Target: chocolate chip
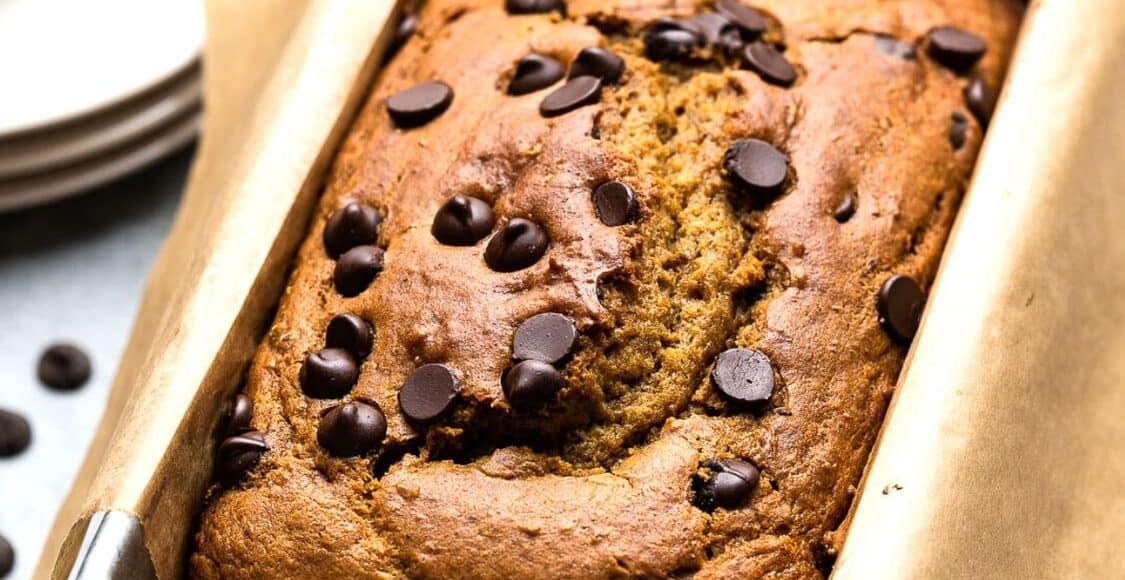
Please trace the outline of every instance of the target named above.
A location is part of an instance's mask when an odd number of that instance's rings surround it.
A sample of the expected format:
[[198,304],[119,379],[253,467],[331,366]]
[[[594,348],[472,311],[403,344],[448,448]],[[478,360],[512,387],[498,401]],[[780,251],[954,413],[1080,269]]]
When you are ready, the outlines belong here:
[[929,54],[938,62],[955,71],[962,72],[971,68],[985,54],[987,46],[984,39],[972,33],[962,29],[950,26],[933,28],[928,34],[929,42]]
[[796,71],[786,58],[773,47],[762,42],[754,42],[744,47],[743,56],[748,67],[755,72],[765,81],[772,84],[785,87],[791,86],[796,80]]
[[706,478],[695,479],[695,503],[702,509],[710,511],[716,508],[733,509],[742,505],[757,486],[760,474],[758,469],[752,464],[746,461],[737,459],[709,460],[706,465],[710,472]]
[[231,487],[240,482],[247,472],[257,464],[263,454],[269,450],[263,434],[257,431],[251,431],[227,438],[219,445],[217,463],[218,478],[224,486]]
[[715,4],[716,11],[730,19],[740,29],[747,40],[752,40],[764,33],[767,27],[766,19],[760,11],[745,5],[735,0],[718,0]]
[[0,534],[0,579],[5,577],[14,569],[15,561],[15,553],[13,548],[6,538]]
[[505,0],[505,9],[510,14],[516,15],[545,13],[557,11],[566,16],[566,4],[564,0]]
[[373,325],[360,317],[350,313],[344,313],[334,316],[330,321],[326,330],[326,346],[330,348],[340,348],[346,350],[358,360],[364,359],[371,351],[373,345],[375,334]]
[[834,211],[833,215],[837,222],[842,223],[848,222],[855,213],[857,208],[857,199],[855,193],[849,192],[843,197]]
[[399,22],[394,35],[386,50],[383,58],[384,62],[389,61],[405,44],[411,36],[415,33],[418,23],[418,18],[416,14],[412,13],[408,13],[403,15]]
[[635,191],[628,185],[619,181],[611,181],[600,185],[593,191],[593,203],[597,214],[602,223],[608,226],[618,226],[634,221],[637,213],[637,204]]
[[901,342],[908,343],[912,340],[918,328],[925,301],[925,296],[921,288],[913,278],[903,275],[892,275],[883,284],[878,293],[877,308],[880,322],[888,333]]
[[916,56],[916,49],[913,44],[898,40],[897,38],[887,35],[876,35],[874,41],[877,50],[886,55],[905,60],[915,60]]
[[718,390],[726,396],[736,401],[746,403],[756,403],[768,400],[772,394],[774,387],[774,376],[772,366],[768,357],[759,351],[745,348],[734,348],[725,351],[719,355],[711,374],[711,379]]
[[548,236],[538,224],[524,218],[514,218],[493,235],[485,249],[484,260],[492,270],[499,272],[513,272],[529,267],[537,262],[545,253],[549,244]]
[[723,45],[729,38],[734,37],[741,41],[738,27],[728,17],[716,12],[703,12],[692,17],[691,21],[706,43],[712,45]]
[[598,102],[602,83],[599,78],[591,76],[581,76],[568,80],[565,84],[546,96],[540,105],[540,112],[543,117],[549,118],[559,116],[584,106]]
[[949,133],[949,140],[952,147],[955,151],[959,150],[964,146],[967,141],[968,121],[967,117],[959,111],[956,111],[951,114],[951,121]]
[[577,328],[572,318],[559,313],[548,312],[533,316],[521,323],[514,334],[513,343],[513,358],[517,360],[536,360],[553,364],[563,359],[573,350],[577,337]]
[[615,53],[600,47],[588,47],[581,50],[571,64],[568,78],[572,79],[582,76],[593,76],[601,79],[604,85],[615,84],[621,77],[625,69],[625,61]]
[[440,115],[449,107],[453,99],[453,91],[447,84],[438,81],[419,84],[390,96],[386,101],[387,109],[392,119],[399,128],[412,128],[426,124]]
[[493,211],[488,203],[478,198],[456,194],[446,202],[436,213],[430,232],[440,243],[455,246],[471,246],[488,235],[494,224]]
[[351,391],[359,377],[359,366],[354,356],[343,348],[326,348],[307,356],[300,370],[299,381],[303,392],[311,398],[324,399],[342,398]]
[[247,395],[239,393],[235,396],[226,415],[221,432],[223,438],[232,436],[252,430],[251,423],[253,412],[253,405],[251,400]]
[[336,263],[333,276],[335,287],[338,293],[345,297],[352,297],[358,295],[364,291],[382,270],[384,266],[384,250],[375,246],[366,245],[353,248],[344,253]]
[[514,408],[521,409],[528,409],[541,406],[549,400],[563,387],[565,383],[560,372],[550,364],[536,360],[526,360],[516,364],[504,375],[502,385],[505,397]]
[[323,242],[329,256],[335,259],[348,250],[357,246],[374,244],[378,234],[381,218],[377,210],[369,206],[353,202],[334,212],[327,220],[323,234]]
[[565,70],[562,64],[556,60],[549,57],[537,54],[529,54],[521,59],[517,64],[515,72],[508,86],[508,94],[515,96],[535,92],[550,86],[565,76]]
[[56,344],[47,348],[40,357],[37,367],[37,374],[40,381],[46,386],[52,389],[64,391],[73,391],[83,386],[88,380],[91,374],[91,365],[88,356],[76,346],[68,344]]
[[656,61],[680,61],[691,55],[692,51],[702,43],[702,37],[699,32],[694,30],[694,25],[689,25],[679,21],[676,27],[666,24],[659,24],[651,26],[644,35],[644,45],[645,55],[650,59]]
[[32,434],[30,425],[24,417],[17,413],[0,409],[0,457],[12,457],[21,453],[30,445]]
[[410,420],[419,423],[429,423],[442,417],[450,410],[460,388],[458,381],[451,370],[442,364],[427,364],[418,368],[407,378],[398,394],[398,400],[401,412]]
[[991,116],[996,104],[996,95],[981,78],[975,77],[964,90],[964,98],[969,109],[983,128],[987,128],[989,124]]
[[386,437],[387,425],[385,415],[377,405],[360,401],[353,401],[329,408],[322,414],[317,433],[318,443],[334,457],[349,457],[362,455],[375,448]]
[[729,179],[742,191],[756,197],[771,198],[779,193],[786,181],[788,168],[788,159],[772,145],[757,139],[741,139],[732,144],[724,156],[724,165]]

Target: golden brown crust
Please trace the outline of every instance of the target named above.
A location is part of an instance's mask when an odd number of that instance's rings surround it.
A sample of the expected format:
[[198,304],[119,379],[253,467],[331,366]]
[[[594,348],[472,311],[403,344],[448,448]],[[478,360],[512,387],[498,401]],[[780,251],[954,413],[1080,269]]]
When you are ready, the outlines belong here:
[[[905,350],[890,340],[877,321],[874,296],[889,273],[908,274],[929,285],[979,147],[981,128],[971,120],[965,146],[955,152],[948,139],[951,113],[966,112],[961,92],[968,81],[925,57],[908,60],[879,51],[876,33],[921,46],[927,29],[954,24],[986,38],[990,49],[975,71],[998,87],[1022,12],[1015,0],[761,0],[800,74],[793,88],[779,88],[738,67],[658,65],[643,58],[636,30],[657,16],[696,12],[694,1],[575,0],[567,16],[508,16],[499,1],[443,0],[428,3],[418,34],[388,67],[342,149],[277,315],[247,377],[256,427],[272,447],[242,486],[214,495],[203,517],[189,571],[199,578],[462,577],[498,578],[648,576],[806,578],[820,575],[885,411]],[[375,323],[378,338],[351,396],[377,402],[389,419],[388,437],[378,458],[336,459],[318,448],[318,413],[335,402],[305,398],[296,380],[304,355],[323,347],[323,331],[333,315],[347,310]],[[562,311],[575,319],[582,334],[559,401],[542,413],[516,413],[499,390],[515,327],[532,314]],[[552,240],[547,255],[531,268],[508,274],[493,272],[481,260],[482,247],[440,246],[428,231],[436,209],[457,192],[488,200],[500,218],[529,217],[543,225]],[[513,98],[502,91],[517,59],[536,51],[568,63],[582,47],[608,45],[628,61],[620,87],[608,87],[599,104],[547,120],[537,110],[545,91]],[[368,290],[353,299],[335,294],[321,236],[328,214],[355,199],[376,206],[385,218],[378,243],[386,249],[386,268]],[[790,187],[772,204],[756,206],[733,194],[720,168],[728,144],[746,136],[768,140],[791,158]],[[780,384],[765,410],[736,409],[716,393],[706,376],[719,350],[736,346],[754,347],[770,356]],[[425,433],[412,429],[399,412],[395,396],[404,379],[417,365],[438,361],[455,369],[463,389],[454,414]],[[693,506],[691,483],[702,461],[716,457],[747,457],[764,473],[746,507],[709,513]],[[407,131],[394,129],[382,104],[387,95],[433,78],[447,82],[456,92],[451,108],[429,125]],[[615,228],[601,225],[589,201],[593,186],[617,178],[636,187],[642,211],[638,224]],[[847,193],[857,193],[858,211],[840,224],[831,213]]]

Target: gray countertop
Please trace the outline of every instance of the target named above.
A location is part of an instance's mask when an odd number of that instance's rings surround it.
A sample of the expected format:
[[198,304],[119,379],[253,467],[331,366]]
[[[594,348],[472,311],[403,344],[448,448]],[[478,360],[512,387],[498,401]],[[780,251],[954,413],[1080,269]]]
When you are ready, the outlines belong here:
[[[190,147],[141,172],[81,196],[43,207],[0,215],[0,407],[24,414],[33,426],[32,446],[16,458],[0,459],[0,533],[12,543],[16,552],[16,567],[10,578],[29,578],[57,509],[84,455],[104,407],[107,392],[135,315],[147,273],[169,230],[195,148]],[[53,392],[40,385],[34,373],[38,357],[48,343],[67,341],[82,347],[92,359],[93,375],[87,386],[74,393]]]

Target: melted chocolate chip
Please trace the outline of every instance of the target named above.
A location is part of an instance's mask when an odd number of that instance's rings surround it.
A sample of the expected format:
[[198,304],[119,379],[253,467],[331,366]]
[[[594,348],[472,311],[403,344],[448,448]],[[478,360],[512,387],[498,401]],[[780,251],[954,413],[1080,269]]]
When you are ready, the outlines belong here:
[[251,400],[247,395],[239,393],[235,396],[226,415],[221,432],[223,438],[232,436],[252,430],[251,423],[253,412],[253,405]]
[[703,510],[711,511],[717,508],[732,509],[740,507],[752,493],[759,481],[759,470],[751,463],[737,459],[709,460],[705,465],[710,471],[707,477],[695,480],[695,504]]
[[0,535],[0,578],[4,578],[14,569],[15,563],[15,553],[12,546],[4,536]]
[[442,417],[451,409],[460,389],[457,378],[449,368],[441,364],[427,364],[418,368],[407,378],[398,394],[398,400],[401,411],[408,419],[417,423],[429,423]]
[[955,151],[959,150],[964,146],[967,141],[968,119],[961,111],[956,111],[951,114],[951,121],[949,133],[949,140],[952,147]]
[[785,87],[791,86],[796,80],[796,71],[786,58],[773,47],[762,42],[754,42],[744,47],[743,56],[748,67],[755,72],[765,81],[772,84]]
[[986,51],[987,47],[984,39],[972,33],[962,29],[950,26],[943,26],[931,30],[928,35],[929,41],[929,53],[934,60],[955,71],[962,72],[968,70],[979,61]]
[[773,393],[774,385],[774,376],[772,366],[768,357],[759,351],[745,348],[734,348],[725,351],[719,355],[711,374],[711,378],[716,388],[728,398],[743,403],[755,403],[767,401]]
[[876,35],[874,41],[877,50],[886,55],[901,59],[910,61],[916,59],[916,49],[913,44],[898,40],[897,38],[887,35]]
[[506,398],[513,407],[519,409],[528,409],[541,406],[553,397],[564,386],[565,382],[560,372],[550,364],[535,360],[526,360],[516,364],[504,375],[502,385],[503,391]]
[[365,454],[380,444],[386,435],[387,425],[385,415],[377,405],[360,401],[352,401],[347,403],[329,408],[322,415],[317,433],[318,443],[331,455],[337,457],[351,457]]
[[307,356],[300,371],[299,380],[303,392],[311,398],[324,399],[342,398],[351,391],[359,377],[359,366],[354,356],[349,352],[341,348],[326,348]]
[[679,61],[688,58],[694,49],[702,45],[703,39],[695,25],[690,22],[670,19],[660,19],[648,27],[643,38],[645,54],[649,59],[656,61]]
[[573,319],[562,314],[550,312],[533,316],[524,321],[516,330],[513,340],[513,358],[517,360],[536,360],[553,364],[565,358],[573,350],[577,337],[577,330]]
[[908,344],[916,334],[925,302],[925,296],[921,288],[913,278],[903,275],[893,275],[884,282],[878,293],[877,308],[880,322],[888,333],[900,342]]
[[607,226],[619,226],[634,221],[637,213],[637,204],[635,191],[628,185],[619,181],[611,181],[600,185],[593,191],[593,204],[600,221]]
[[975,77],[964,90],[964,98],[969,109],[983,128],[987,128],[996,104],[996,95],[981,78]]
[[345,297],[357,296],[365,290],[382,270],[384,266],[384,250],[375,246],[365,245],[353,248],[344,253],[337,262],[333,274],[334,285],[338,293]]
[[493,211],[488,203],[475,197],[455,195],[446,202],[436,213],[430,232],[440,243],[453,246],[472,246],[489,234],[494,224]]
[[499,272],[513,272],[532,266],[543,256],[549,245],[548,236],[537,223],[522,218],[514,218],[493,235],[485,249],[484,260],[492,270]]
[[0,457],[12,457],[25,451],[31,442],[32,436],[31,426],[25,418],[20,414],[6,410],[0,409]]
[[369,206],[353,202],[339,209],[330,216],[326,223],[323,235],[323,242],[329,256],[335,259],[348,250],[357,246],[374,244],[378,235],[381,218],[377,210]]
[[435,81],[419,84],[390,96],[386,101],[387,110],[398,128],[412,128],[424,125],[442,114],[451,104],[454,96],[451,88],[443,82]]
[[349,313],[335,315],[329,323],[326,330],[326,346],[330,348],[340,348],[346,350],[358,360],[362,360],[371,352],[375,336],[374,328],[372,324],[356,315]]
[[38,361],[37,374],[40,381],[49,388],[62,391],[73,391],[83,386],[88,380],[91,374],[91,363],[84,351],[73,345],[67,344],[55,344],[45,350]]
[[257,464],[263,454],[269,450],[263,434],[257,431],[251,431],[227,438],[219,445],[217,463],[218,478],[224,486],[231,487],[240,482],[247,472]]
[[549,57],[537,54],[529,54],[521,59],[517,64],[516,69],[508,87],[508,94],[516,96],[538,91],[548,87],[552,85],[565,76],[565,70],[562,64],[556,60]]
[[572,79],[582,76],[593,76],[601,79],[604,86],[614,84],[621,78],[625,69],[625,61],[615,53],[600,47],[588,47],[581,50],[571,64],[568,78]]
[[849,191],[841,200],[833,213],[833,217],[840,223],[847,223],[855,213],[857,208],[857,198],[855,194]]
[[764,15],[759,11],[734,0],[718,0],[715,4],[715,10],[730,19],[743,33],[747,41],[755,39],[765,32],[767,25]]
[[540,112],[543,117],[549,118],[559,116],[587,105],[597,103],[599,99],[602,83],[599,78],[591,76],[580,76],[568,80],[565,84],[546,96],[540,105]]
[[787,178],[788,160],[784,155],[771,145],[758,139],[741,139],[732,144],[725,154],[724,163],[728,178],[742,191],[756,197],[765,198],[772,198],[780,192]]
[[554,11],[560,12],[564,17],[566,14],[566,4],[564,0],[505,0],[505,8],[508,13],[514,15],[548,13]]

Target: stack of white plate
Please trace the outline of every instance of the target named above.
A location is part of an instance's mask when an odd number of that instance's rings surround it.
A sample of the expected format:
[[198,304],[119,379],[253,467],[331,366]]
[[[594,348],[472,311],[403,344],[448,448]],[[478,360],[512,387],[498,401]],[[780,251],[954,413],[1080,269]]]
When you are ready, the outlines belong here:
[[0,153],[0,211],[29,206],[85,191],[145,166],[187,144],[199,130],[202,110],[199,57],[204,36],[201,0],[0,0]]

